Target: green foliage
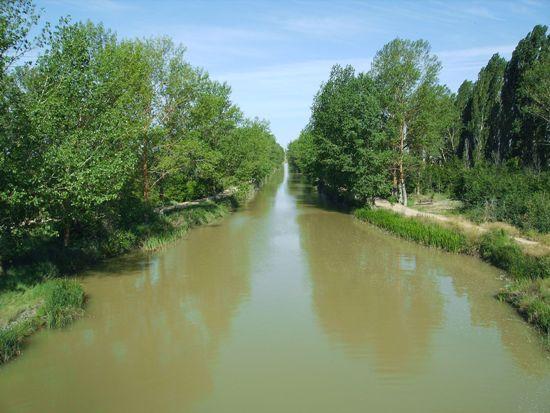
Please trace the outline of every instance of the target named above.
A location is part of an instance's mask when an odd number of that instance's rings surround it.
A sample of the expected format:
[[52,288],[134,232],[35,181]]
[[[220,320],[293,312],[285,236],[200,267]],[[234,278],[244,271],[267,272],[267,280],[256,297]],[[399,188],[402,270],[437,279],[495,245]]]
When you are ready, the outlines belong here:
[[479,243],[479,252],[481,257],[492,264],[506,271],[517,278],[546,278],[550,277],[550,256],[537,257],[525,254],[517,244],[502,230],[487,233],[482,236]]
[[506,65],[506,60],[495,53],[488,63],[479,73],[478,78],[472,88],[467,104],[463,107],[464,131],[462,137],[465,141],[460,143],[463,158],[471,165],[486,159],[493,160],[499,160],[500,136],[500,116],[501,100],[500,95],[504,79],[504,73]]
[[65,326],[80,316],[84,302],[84,293],[80,284],[73,280],[63,279],[57,279],[45,282],[42,286],[45,298],[44,303],[40,310],[39,315],[43,317],[48,328],[57,328]]
[[510,303],[517,308],[519,313],[523,315],[527,321],[539,328],[546,337],[546,344],[550,346],[550,278],[532,280],[526,279],[517,281],[507,286],[504,290],[499,293],[498,297]]
[[461,233],[454,230],[443,227],[433,222],[422,221],[412,218],[408,218],[390,211],[379,209],[362,208],[355,211],[355,215],[358,219],[366,221],[400,237],[426,245],[457,253],[462,252],[467,252],[471,247],[466,237]]
[[376,86],[371,77],[365,74],[356,75],[351,67],[334,66],[329,79],[322,87],[315,98],[310,126],[302,132],[300,139],[290,145],[288,151],[289,162],[330,194],[351,202],[372,200],[376,196],[389,194],[390,186],[388,181],[391,152],[385,140],[382,111]]
[[[153,211],[156,206],[210,196],[234,186],[258,185],[283,162],[284,154],[265,121],[246,119],[231,99],[231,89],[227,84],[213,81],[205,70],[193,66],[185,60],[185,48],[165,38],[120,41],[115,34],[99,25],[61,20],[57,27],[32,42],[27,36],[38,19],[31,1],[11,0],[0,5],[1,98],[0,107],[0,272],[10,275],[0,282],[14,286],[16,279],[32,282],[21,265],[49,260],[62,273],[73,272],[94,261],[119,254],[137,246],[147,237],[168,227]],[[35,62],[15,70],[9,66],[20,54],[37,44],[42,45],[41,52]]]
[[[507,222],[524,229],[534,229],[541,232],[549,232],[550,204],[548,200],[550,192],[550,172],[537,173],[532,171],[519,169],[513,165],[494,166],[481,163],[472,168],[462,170],[455,179],[451,189],[455,197],[463,202],[465,208],[472,216],[476,216],[481,220],[495,220]],[[450,173],[456,173],[456,170],[452,171],[448,169]]]
[[548,90],[540,89],[545,83],[544,62],[547,58],[550,48],[550,36],[547,32],[547,26],[537,25],[527,36],[518,43],[506,68],[502,93],[502,122],[501,129],[503,158],[517,157],[526,165],[537,168],[547,168],[550,161],[550,147],[548,143],[547,128],[548,121],[540,117],[535,108],[540,106],[541,102],[535,103],[533,98],[537,99],[541,94],[547,98]]
[[32,333],[35,329],[35,323],[30,320],[27,321],[13,324],[0,329],[0,365],[19,355],[24,339]]
[[58,278],[45,281],[32,286],[22,286],[17,290],[0,292],[0,332],[0,364],[6,362],[19,354],[25,338],[44,325],[50,328],[64,327],[73,320],[81,315],[84,302],[84,294],[81,286],[76,281]]

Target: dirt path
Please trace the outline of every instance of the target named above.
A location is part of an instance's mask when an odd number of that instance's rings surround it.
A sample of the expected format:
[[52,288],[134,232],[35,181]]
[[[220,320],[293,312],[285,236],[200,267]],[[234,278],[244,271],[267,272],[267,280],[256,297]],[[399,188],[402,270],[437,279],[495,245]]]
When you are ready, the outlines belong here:
[[[419,211],[415,209],[398,204],[392,204],[386,200],[378,199],[375,202],[375,206],[381,208],[390,210],[408,217],[422,217],[459,226],[461,228],[467,231],[473,232],[484,233],[488,231],[487,229],[459,217],[450,217],[428,212]],[[539,247],[548,251],[550,250],[547,246],[543,245],[538,242],[524,238],[514,236],[513,239],[520,244],[531,247]]]

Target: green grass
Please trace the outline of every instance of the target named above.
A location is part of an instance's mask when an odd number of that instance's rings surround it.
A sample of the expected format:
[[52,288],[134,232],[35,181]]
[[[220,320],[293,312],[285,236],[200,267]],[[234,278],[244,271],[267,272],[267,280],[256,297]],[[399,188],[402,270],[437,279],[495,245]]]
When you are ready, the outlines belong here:
[[222,202],[206,202],[202,205],[191,207],[165,217],[165,224],[162,230],[147,237],[142,243],[142,249],[146,251],[153,251],[161,249],[170,243],[180,238],[191,228],[212,222],[228,214],[233,208],[231,201],[226,201]]
[[[69,250],[46,249],[40,253],[36,253],[37,258],[29,263],[14,265],[0,276],[0,364],[6,362],[19,354],[26,338],[41,327],[58,328],[66,326],[83,313],[84,293],[79,283],[59,277],[63,274],[79,271],[102,259],[119,255],[139,247],[146,251],[159,250],[184,235],[191,228],[215,221],[250,199],[254,192],[254,186],[247,184],[239,186],[234,196],[217,202],[207,202],[165,215],[151,216],[147,222],[137,224],[125,229],[117,229],[99,239],[80,240]],[[48,259],[61,253],[65,255],[53,262]]]
[[379,209],[362,208],[355,211],[355,216],[362,221],[366,221],[400,237],[428,246],[442,249],[453,253],[466,252],[471,248],[471,246],[466,236],[461,233],[432,222],[423,221],[418,219],[405,217],[396,213],[390,211]]
[[457,252],[471,254],[478,254],[484,260],[510,274],[514,281],[497,295],[498,298],[511,304],[530,323],[537,327],[545,337],[546,342],[550,349],[550,255],[536,256],[526,254],[512,238],[501,229],[488,232],[484,234],[475,241],[469,241],[467,237],[458,230],[449,229],[433,222],[429,222],[416,218],[409,218],[387,210],[363,208],[355,211],[355,215],[358,219],[366,221],[402,238],[418,242],[424,245],[436,247],[452,252]]
[[5,291],[0,294],[0,364],[8,361],[20,353],[25,338],[41,327],[55,328],[64,327],[83,313],[84,299],[84,293],[80,284],[74,280],[64,279],[54,279],[28,287],[20,286],[17,290]]
[[481,236],[479,241],[478,248],[481,258],[497,267],[506,271],[516,278],[529,278],[533,279],[550,277],[550,258],[548,255],[538,257],[529,255],[524,253],[516,242],[502,230],[495,230],[487,233]]
[[542,279],[525,279],[519,280],[509,285],[498,294],[498,298],[506,301],[513,305],[524,318],[530,323],[534,325],[542,332],[545,337],[546,344],[550,347],[550,278]]

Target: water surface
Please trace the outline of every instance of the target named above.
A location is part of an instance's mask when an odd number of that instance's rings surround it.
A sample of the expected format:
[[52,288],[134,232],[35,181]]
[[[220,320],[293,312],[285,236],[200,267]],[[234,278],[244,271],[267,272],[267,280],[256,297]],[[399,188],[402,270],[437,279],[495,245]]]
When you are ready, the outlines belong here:
[[508,307],[492,297],[502,285],[498,271],[474,258],[448,254],[397,239],[323,204],[313,189],[288,173],[274,177],[247,207],[216,224],[192,230],[185,239],[154,255],[135,254],[114,260],[82,277],[90,298],[86,316],[65,330],[42,331],[30,339],[21,357],[0,368],[0,412],[255,412],[550,412],[550,361],[535,333]]

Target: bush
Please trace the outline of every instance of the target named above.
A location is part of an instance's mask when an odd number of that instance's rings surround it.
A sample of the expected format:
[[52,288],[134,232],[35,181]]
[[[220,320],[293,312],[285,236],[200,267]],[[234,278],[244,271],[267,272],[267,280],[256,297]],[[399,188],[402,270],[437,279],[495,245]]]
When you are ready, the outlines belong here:
[[470,246],[466,237],[461,233],[441,226],[435,223],[421,221],[417,219],[404,217],[393,212],[379,209],[362,208],[355,211],[355,216],[359,219],[368,222],[399,236],[425,245],[440,248],[452,252],[465,252],[469,250]]
[[550,232],[550,191],[540,191],[535,193],[534,193],[527,203],[527,210],[524,222],[524,226],[530,229],[534,229],[540,232],[545,233]]
[[546,256],[540,257],[536,257],[525,254],[513,239],[508,236],[503,230],[497,230],[485,234],[480,238],[479,247],[480,256],[485,260],[496,266],[508,272],[512,275],[518,278],[546,278],[550,277],[550,257]]
[[535,325],[547,336],[548,344],[550,344],[550,278],[545,279],[529,280],[520,280],[508,286],[499,293],[498,297],[510,303],[517,308],[518,312],[524,316],[527,321]]
[[497,166],[480,164],[472,168],[463,170],[452,188],[453,196],[464,203],[465,211],[470,217],[482,221],[489,221],[496,220],[503,221],[524,229],[533,229],[544,233],[550,231],[550,172],[543,172],[537,173],[532,171],[519,169],[513,165]]
[[32,320],[27,320],[27,321],[0,328],[0,364],[4,363],[8,361],[19,354],[21,349],[22,344],[25,338],[33,332],[35,328]]
[[101,251],[103,256],[108,257],[119,255],[128,251],[132,249],[136,245],[137,241],[137,236],[130,231],[124,230],[117,230],[110,234],[105,241],[101,243]]
[[45,320],[47,327],[54,328],[63,327],[81,315],[84,302],[84,293],[82,287],[75,280],[61,279],[47,281],[43,286],[45,293],[45,301],[40,314]]

